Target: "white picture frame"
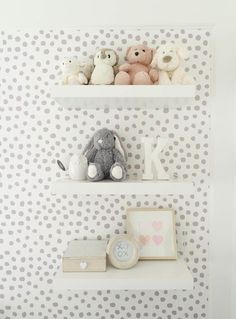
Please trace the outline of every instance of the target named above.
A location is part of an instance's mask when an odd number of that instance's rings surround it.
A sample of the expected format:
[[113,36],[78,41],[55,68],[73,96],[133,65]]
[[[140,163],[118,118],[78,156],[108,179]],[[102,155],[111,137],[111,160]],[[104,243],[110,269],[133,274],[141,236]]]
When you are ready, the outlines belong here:
[[140,259],[144,260],[146,259],[173,260],[177,260],[176,230],[175,229],[175,211],[172,209],[141,208],[140,208],[132,208],[127,210],[127,234],[131,236],[139,243],[140,247]]

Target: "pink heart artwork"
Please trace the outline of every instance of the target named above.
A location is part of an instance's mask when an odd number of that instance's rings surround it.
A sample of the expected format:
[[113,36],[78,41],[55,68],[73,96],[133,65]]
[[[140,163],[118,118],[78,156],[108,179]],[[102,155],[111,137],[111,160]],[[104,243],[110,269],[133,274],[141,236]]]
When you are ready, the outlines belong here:
[[159,245],[163,242],[164,239],[163,236],[158,235],[154,235],[153,237],[152,235],[152,239],[154,243],[158,246]]
[[150,236],[148,235],[140,235],[139,238],[139,242],[140,240],[141,244],[145,245],[149,242],[150,238]]
[[159,231],[162,227],[162,222],[160,221],[154,221],[153,220],[152,225],[155,231]]

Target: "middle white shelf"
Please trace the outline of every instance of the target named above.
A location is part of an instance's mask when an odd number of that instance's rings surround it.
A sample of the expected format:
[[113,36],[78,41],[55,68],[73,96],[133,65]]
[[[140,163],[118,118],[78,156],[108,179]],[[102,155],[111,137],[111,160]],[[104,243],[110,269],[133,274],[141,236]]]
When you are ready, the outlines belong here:
[[192,182],[168,181],[160,181],[154,180],[150,181],[134,180],[128,180],[121,182],[114,182],[110,180],[106,180],[98,182],[80,181],[76,181],[69,179],[65,179],[54,181],[51,188],[51,192],[53,195],[60,194],[79,194],[83,195],[96,194],[106,195],[107,194],[113,195],[117,194],[132,195],[134,194],[139,195],[149,194],[148,195],[164,194],[168,195],[181,194],[192,194],[194,191],[194,185]]

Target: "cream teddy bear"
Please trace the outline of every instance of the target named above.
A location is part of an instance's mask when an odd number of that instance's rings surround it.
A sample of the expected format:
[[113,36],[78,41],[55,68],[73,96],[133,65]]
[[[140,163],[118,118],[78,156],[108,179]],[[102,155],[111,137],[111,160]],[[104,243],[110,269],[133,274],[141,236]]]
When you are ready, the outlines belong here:
[[194,83],[193,78],[187,74],[182,66],[181,66],[184,59],[186,59],[187,55],[184,49],[180,48],[173,44],[169,44],[165,45],[161,45],[157,50],[152,60],[151,67],[158,69],[159,73],[159,79],[157,84],[164,85],[189,85]]
[[87,63],[84,61],[80,61],[76,58],[66,58],[61,62],[62,80],[62,84],[65,85],[79,85],[88,84],[91,76],[93,67],[92,64]]
[[115,76],[116,71],[115,73],[116,66],[118,62],[118,56],[116,52],[114,50],[110,49],[103,48],[96,52],[94,59],[94,70],[93,70],[90,83],[96,85],[106,85],[113,84]]

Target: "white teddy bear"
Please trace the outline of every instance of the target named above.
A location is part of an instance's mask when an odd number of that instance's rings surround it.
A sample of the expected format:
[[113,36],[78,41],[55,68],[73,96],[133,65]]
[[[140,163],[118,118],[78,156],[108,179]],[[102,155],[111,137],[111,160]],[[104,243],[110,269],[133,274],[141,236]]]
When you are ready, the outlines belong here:
[[93,68],[92,64],[87,63],[84,61],[80,61],[76,58],[66,58],[61,62],[62,80],[62,84],[65,85],[81,85],[88,84],[92,73]]
[[159,79],[157,84],[164,85],[189,85],[194,83],[192,77],[187,74],[184,69],[181,65],[182,65],[183,60],[187,58],[187,54],[183,48],[180,48],[173,44],[167,44],[165,45],[161,45],[157,50],[152,60],[151,67],[158,69],[159,73]]
[[117,53],[113,50],[111,49],[107,49],[103,48],[98,51],[95,55],[94,60],[94,70],[93,70],[90,83],[96,85],[106,85],[113,84],[115,76],[115,66],[117,65],[118,61],[118,57]]

